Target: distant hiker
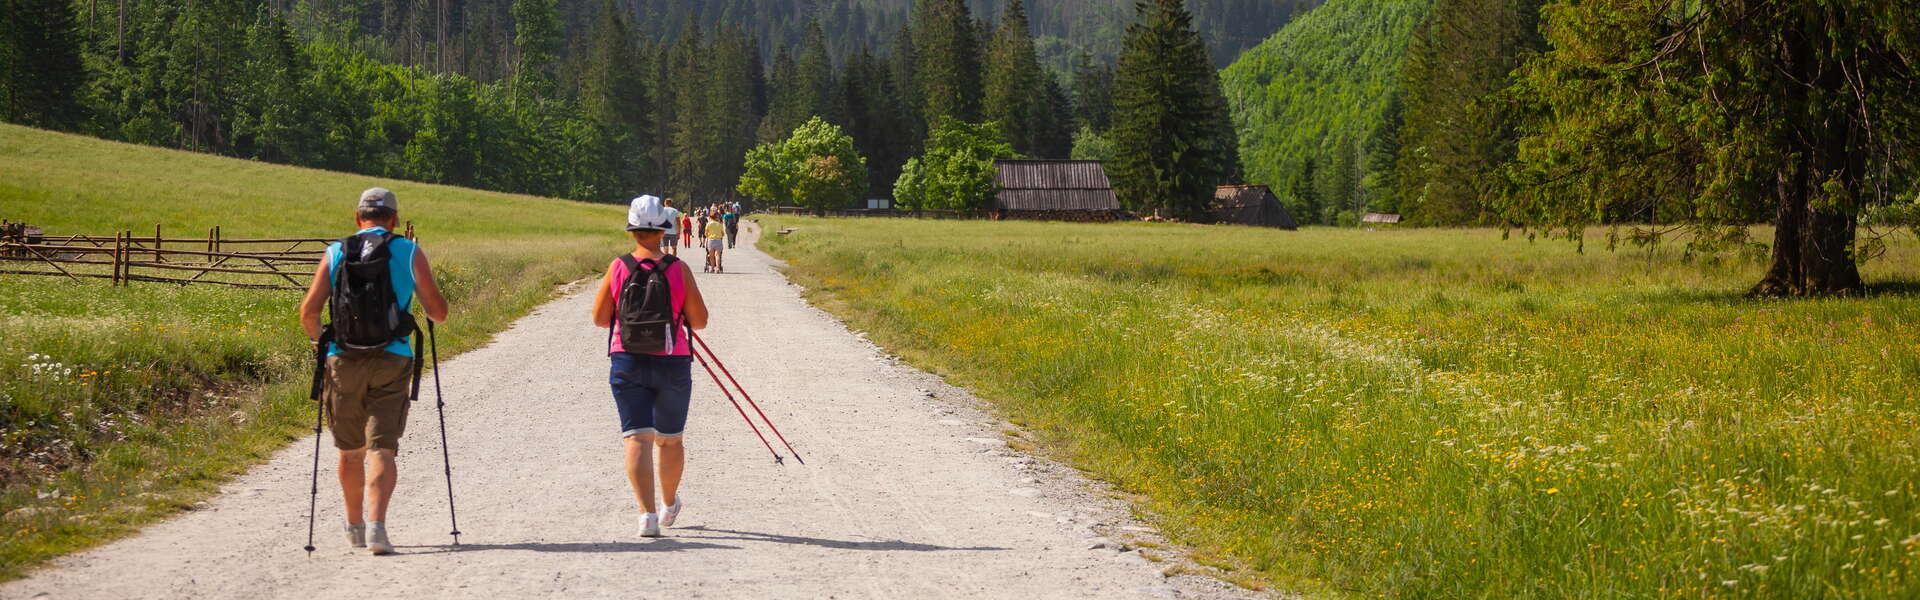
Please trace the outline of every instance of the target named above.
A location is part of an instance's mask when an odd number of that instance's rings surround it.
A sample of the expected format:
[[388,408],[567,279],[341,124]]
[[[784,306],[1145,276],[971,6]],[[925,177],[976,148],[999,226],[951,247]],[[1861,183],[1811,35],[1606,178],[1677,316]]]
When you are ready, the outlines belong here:
[[[662,253],[663,234],[672,224],[655,196],[642,196],[631,203],[627,226],[636,248],[612,261],[598,290],[592,316],[595,325],[609,329],[607,346],[611,364],[609,380],[620,419],[628,480],[640,507],[639,536],[660,537],[662,526],[672,526],[685,504],[677,494],[686,461],[682,439],[690,402],[692,357],[689,330],[705,328],[709,314],[689,268],[679,259]],[[658,472],[664,512],[658,511],[654,493],[654,447],[659,449]]]
[[737,208],[732,208],[723,214],[722,220],[725,227],[726,237],[726,248],[731,249],[736,248],[736,243],[739,225],[739,217]]
[[724,272],[723,257],[723,251],[726,247],[727,229],[720,219],[716,218],[708,221],[705,226],[705,236],[707,267],[708,272]]
[[680,237],[680,242],[689,248],[693,248],[693,242],[699,239],[699,233],[693,230],[693,213],[680,213],[680,229],[675,230],[685,234]]
[[669,254],[677,254],[677,246],[679,238],[686,229],[679,224],[683,221],[680,211],[672,207],[673,198],[667,198],[662,201],[663,209],[670,227],[664,234],[662,248]]
[[[339,450],[338,476],[347,512],[345,529],[351,545],[381,555],[394,552],[386,528],[387,511],[397,480],[396,456],[409,408],[409,383],[419,372],[414,349],[408,346],[408,336],[417,336],[418,329],[409,311],[417,297],[429,320],[445,322],[448,305],[438,288],[426,255],[411,240],[391,233],[397,222],[397,199],[389,189],[371,188],[362,193],[355,212],[358,232],[329,246],[298,312],[302,324],[318,355],[324,355],[324,402],[335,445]],[[319,315],[326,306],[332,321],[323,328]],[[370,505],[363,515],[363,502]]]

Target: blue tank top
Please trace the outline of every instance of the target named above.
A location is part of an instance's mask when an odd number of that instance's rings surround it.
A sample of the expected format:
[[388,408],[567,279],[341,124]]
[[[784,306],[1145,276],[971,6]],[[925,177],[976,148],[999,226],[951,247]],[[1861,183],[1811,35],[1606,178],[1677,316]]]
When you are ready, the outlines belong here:
[[[401,311],[410,311],[416,285],[413,267],[413,261],[417,247],[412,241],[404,237],[396,237],[388,243],[391,255],[389,269],[396,300]],[[341,245],[337,241],[329,246],[326,253],[330,266],[328,281],[330,286],[336,281],[345,260]],[[407,340],[396,340],[385,347],[388,353],[410,358],[414,354]],[[360,231],[355,234],[388,233],[384,227],[372,227]],[[341,349],[336,345],[330,345],[328,356],[341,354]]]

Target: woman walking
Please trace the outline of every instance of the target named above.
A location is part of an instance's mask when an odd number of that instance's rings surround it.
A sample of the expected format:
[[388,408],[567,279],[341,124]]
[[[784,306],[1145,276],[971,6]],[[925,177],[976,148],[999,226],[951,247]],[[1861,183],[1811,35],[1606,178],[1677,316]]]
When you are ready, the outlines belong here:
[[[640,510],[639,536],[659,537],[663,526],[671,528],[685,504],[677,493],[685,467],[685,449],[682,441],[691,395],[691,363],[690,330],[705,328],[709,314],[689,268],[681,261],[662,252],[663,237],[673,222],[658,198],[648,195],[632,201],[626,226],[635,243],[634,251],[617,257],[610,265],[597,294],[592,316],[595,325],[609,329],[607,345],[611,365],[609,379],[620,420],[627,476]],[[656,472],[661,490],[657,503],[654,490]],[[654,454],[658,450],[657,470]]]

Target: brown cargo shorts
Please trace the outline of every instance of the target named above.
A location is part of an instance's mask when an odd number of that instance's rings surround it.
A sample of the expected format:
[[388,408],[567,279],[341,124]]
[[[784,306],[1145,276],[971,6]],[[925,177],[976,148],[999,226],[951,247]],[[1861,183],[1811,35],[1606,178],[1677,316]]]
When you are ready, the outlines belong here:
[[397,452],[409,409],[408,396],[413,359],[385,352],[377,352],[360,355],[337,355],[328,358],[325,395],[330,409],[329,425],[337,448],[342,450],[385,449]]

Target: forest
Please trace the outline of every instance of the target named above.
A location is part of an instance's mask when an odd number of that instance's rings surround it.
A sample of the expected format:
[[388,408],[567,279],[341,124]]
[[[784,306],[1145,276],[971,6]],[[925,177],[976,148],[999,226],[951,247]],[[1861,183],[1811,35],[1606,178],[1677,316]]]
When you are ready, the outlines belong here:
[[[821,117],[851,134],[868,163],[871,196],[888,196],[901,169],[941,118],[997,122],[1021,157],[1067,158],[1076,139],[1099,145],[1110,122],[1118,36],[1144,7],[1116,11],[1052,5],[1029,14],[1025,1],[994,2],[997,13],[976,13],[962,0],[921,1],[910,11],[885,2],[664,2],[519,0],[509,2],[288,2],[284,0],[142,0],[79,4],[61,0],[10,0],[4,77],[7,120],[137,143],[184,148],[273,162],[515,192],[611,202],[646,190],[704,199],[733,199],[747,149],[783,138],[810,117]],[[1266,3],[1208,1],[1178,24],[1200,41],[1199,14],[1245,23],[1288,15]],[[1064,68],[1048,64],[1049,51],[1072,52]],[[1216,35],[1254,35],[1242,27],[1222,27]],[[1216,61],[1203,49],[1188,60]]]
[[1752,292],[1767,296],[1859,292],[1859,265],[1885,253],[1887,235],[1919,226],[1920,63],[1920,4],[1882,0],[1745,0],[1678,4],[1654,0],[1331,0],[1244,54],[1222,73],[1238,131],[1243,172],[1250,181],[1269,185],[1306,222],[1347,223],[1363,211],[1396,212],[1425,225],[1485,225],[1582,241],[1591,225],[1626,225],[1608,237],[1607,246],[1679,240],[1688,255],[1771,254],[1770,273]]
[[[1580,240],[1591,224],[1683,225],[1690,253],[1769,248],[1778,267],[1768,294],[1858,289],[1856,264],[1878,253],[1883,234],[1855,235],[1854,226],[1897,226],[1920,217],[1914,182],[1920,103],[1916,58],[1920,5],[1892,0],[1763,0],[1677,5],[1654,0],[1338,0],[1294,3],[1156,0],[1135,5],[962,0],[793,2],[522,0],[468,3],[252,0],[8,0],[0,53],[0,118],[126,141],[377,175],[606,202],[646,190],[702,199],[736,199],[748,150],[780,141],[816,115],[851,138],[864,167],[865,198],[890,196],[906,165],[973,165],[1000,152],[974,132],[997,131],[1014,157],[1106,159],[1123,205],[1136,212],[1203,221],[1213,185],[1238,182],[1270,185],[1302,223],[1350,224],[1367,212],[1399,212],[1414,224],[1492,226]],[[963,181],[913,181],[907,190],[973,189]],[[1747,238],[1756,223],[1780,224],[1771,243]],[[1675,230],[1656,227],[1629,235],[1637,244]],[[963,148],[927,147],[929,137],[972,144]]]

